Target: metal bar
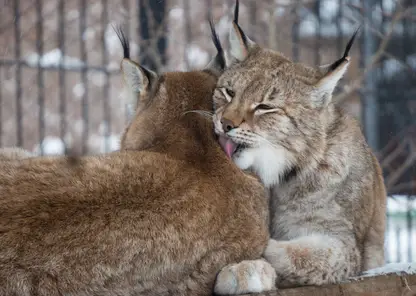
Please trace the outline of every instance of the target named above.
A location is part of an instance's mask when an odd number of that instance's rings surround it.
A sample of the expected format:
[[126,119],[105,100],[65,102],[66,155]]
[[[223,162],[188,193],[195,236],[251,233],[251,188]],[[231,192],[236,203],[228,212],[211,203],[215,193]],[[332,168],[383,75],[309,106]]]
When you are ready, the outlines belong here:
[[299,24],[300,22],[298,12],[300,1],[301,0],[297,0],[297,2],[293,9],[293,14],[295,18],[292,27],[292,58],[294,61],[298,61],[299,57]]
[[[128,40],[131,40],[130,31],[130,5],[129,0],[123,0],[123,7],[126,12],[127,16],[126,14],[127,23],[124,30]],[[128,104],[124,104],[124,108],[125,124],[127,125],[130,119],[130,112]]]
[[[2,93],[3,88],[1,86],[0,89],[0,147],[2,147],[3,128],[2,122],[3,120],[3,115],[2,117],[3,112],[2,111],[3,101],[3,97]],[[2,80],[2,76],[3,72],[1,67],[0,70],[0,81],[4,81]]]
[[412,217],[412,201],[409,195],[407,198],[407,211],[406,215],[407,229],[408,236],[407,237],[407,262],[412,262]]
[[[14,26],[14,18],[13,21],[5,24],[1,27],[0,28],[0,35],[1,35],[7,30]],[[19,16],[22,17],[28,12],[30,12],[33,8],[35,4],[34,1],[32,4],[27,6],[24,10],[20,11]],[[6,3],[7,5],[7,2]]]
[[[105,153],[110,151],[109,141],[109,137],[111,132],[111,123],[110,100],[110,91],[109,74],[105,72],[105,79],[103,88],[104,96],[103,106],[104,122],[104,127],[105,149]],[[107,45],[105,41],[105,31],[108,21],[108,0],[102,0],[102,5],[103,7],[101,19],[103,28],[103,38],[104,42],[102,42],[102,63],[106,68],[108,65],[108,61],[109,59]]]
[[206,0],[206,16],[207,20],[212,20],[213,18],[212,11],[213,5],[212,0]]
[[186,67],[186,70],[189,70],[191,65],[190,64],[188,57],[187,47],[191,44],[192,36],[192,32],[190,22],[191,21],[189,0],[183,0],[184,18],[184,27],[185,25],[184,32],[185,41],[184,52],[184,59]]
[[321,19],[320,8],[321,2],[320,0],[316,0],[315,5],[315,12],[317,17],[316,28],[316,32],[317,32],[315,40],[315,65],[320,65],[321,61],[320,56],[321,34]]
[[[375,92],[376,88],[375,76],[373,70],[369,70],[365,78],[364,83],[363,91],[361,95],[361,102],[363,106],[362,111],[362,115],[365,135],[369,145],[373,150],[378,151],[379,147],[379,136],[378,132],[379,122],[379,106]],[[363,21],[363,30],[361,46],[362,53],[361,55],[361,64],[363,68],[369,68],[372,60],[372,56],[375,51],[375,41],[371,29],[373,27],[372,10],[372,5],[371,1],[363,1],[364,14]]]
[[44,149],[43,145],[43,141],[45,136],[45,131],[44,112],[45,108],[44,99],[44,76],[43,69],[41,65],[41,59],[43,55],[43,33],[42,10],[43,6],[42,4],[42,0],[36,0],[36,13],[37,17],[36,32],[36,47],[37,53],[39,57],[37,65],[37,74],[38,96],[38,106],[39,110],[38,114],[39,140],[40,154],[43,155]]
[[[140,10],[144,9],[141,4],[141,1],[144,1],[142,0],[137,0],[136,5],[138,6],[136,7],[137,13],[137,30],[136,35],[138,39],[137,40],[139,45],[142,46],[141,41],[144,39],[142,35],[142,31],[143,21],[140,17],[143,12]],[[140,61],[142,60],[140,55],[141,49],[138,53],[137,60]]]
[[[256,38],[257,35],[256,32],[258,22],[257,15],[257,5],[259,5],[259,2],[257,1],[253,1],[249,2],[249,9],[251,25],[251,38]],[[253,40],[256,41],[260,41],[258,40]],[[273,13],[272,14],[273,16]]]
[[[138,2],[140,3],[139,13],[139,21],[141,26],[140,35],[147,45],[147,51],[142,56],[140,62],[143,65],[148,67],[157,72],[163,70],[161,69],[166,61],[166,49],[167,45],[165,33],[166,31],[166,26],[164,22],[165,16],[166,5],[165,1],[142,0]],[[185,13],[186,15],[186,8]]]
[[64,150],[65,148],[65,154],[67,154],[67,144],[65,141],[67,129],[66,116],[66,80],[65,78],[66,72],[63,64],[66,51],[65,50],[65,17],[64,13],[65,9],[65,0],[59,0],[58,9],[58,46],[61,51],[62,57],[61,55],[61,60],[58,67],[59,75],[59,102],[60,124],[60,137],[65,145]]
[[[81,148],[82,154],[86,154],[89,146],[87,146],[89,134],[88,132],[89,128],[88,107],[88,96],[87,73],[87,68],[83,66],[81,73],[81,80],[84,85],[85,90],[82,96],[82,116],[83,124],[82,141]],[[80,8],[80,20],[79,24],[80,36],[80,49],[81,59],[84,65],[87,65],[87,55],[86,46],[84,38],[85,29],[86,29],[87,0],[80,0],[79,4]]]
[[[412,226],[413,222],[412,213],[412,201],[410,196],[408,196],[407,199],[406,225],[407,227],[407,262],[412,262]],[[401,60],[406,61],[409,53],[408,48],[410,49],[408,42],[412,39],[409,33],[411,29],[412,24],[408,18],[403,18],[402,23],[403,29],[401,41]],[[401,88],[400,92],[403,99],[407,99],[406,98],[407,89]],[[405,8],[411,5],[409,1],[403,1],[404,8]],[[405,102],[401,102],[398,104],[405,104]]]
[[343,52],[343,30],[341,24],[343,17],[343,6],[344,4],[343,0],[338,0],[338,9],[336,21],[337,33],[337,56],[340,57],[342,56]]
[[[107,72],[110,74],[115,74],[119,73],[119,70],[113,70],[109,71],[106,67],[100,66],[87,65],[79,66],[63,65],[62,68],[63,70],[73,72],[81,72],[86,70],[96,72]],[[19,65],[20,67],[29,68],[36,68],[38,67],[27,63],[27,62],[23,60],[7,59],[0,59],[0,66],[10,66]],[[45,66],[43,65],[42,67],[44,70],[59,71],[60,68],[59,65]]]
[[401,232],[401,228],[397,227],[395,231],[396,237],[397,250],[396,251],[396,262],[401,262],[402,258],[401,257],[401,253],[400,246],[401,246],[400,242]]
[[[386,215],[386,227],[385,232],[386,234],[390,233],[391,229],[391,217],[389,212],[387,210]],[[390,263],[392,261],[391,257],[391,252],[390,248],[387,248],[385,251],[385,261],[386,263]],[[388,240],[388,237],[385,236],[385,241]],[[389,198],[391,197],[386,197]]]
[[[21,147],[23,144],[23,137],[22,114],[22,101],[21,103],[22,95],[22,90],[21,79],[22,73],[20,64],[16,64],[16,74],[15,72],[16,79],[15,87],[16,97],[16,122],[17,146]],[[21,33],[20,22],[20,0],[14,0],[14,13],[15,19],[14,23],[15,43],[15,59],[20,61],[21,55],[21,48],[20,37]]]

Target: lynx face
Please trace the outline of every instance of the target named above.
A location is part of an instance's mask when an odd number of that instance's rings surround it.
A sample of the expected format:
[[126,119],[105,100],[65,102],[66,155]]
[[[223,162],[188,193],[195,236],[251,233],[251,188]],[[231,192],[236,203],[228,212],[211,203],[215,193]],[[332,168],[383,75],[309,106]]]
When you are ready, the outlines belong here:
[[231,64],[219,79],[214,95],[214,104],[216,111],[214,118],[215,130],[219,137],[219,141],[225,152],[242,169],[249,169],[259,175],[265,185],[270,186],[274,185],[288,172],[302,168],[310,161],[317,158],[317,153],[321,153],[321,147],[324,142],[327,127],[326,123],[333,112],[331,102],[332,92],[338,81],[347,69],[349,57],[346,55],[322,72],[302,64],[292,62],[277,52],[262,48],[249,39],[235,21],[230,34]]
[[[318,82],[319,72],[305,66],[293,63],[277,53],[259,48],[256,48],[242,64],[231,66],[222,76],[218,82],[214,95],[214,102],[216,110],[214,120],[216,133],[220,136],[220,142],[228,156],[232,158],[241,169],[254,169],[267,184],[273,183],[276,177],[297,164],[310,148],[320,144],[323,129],[321,114],[323,110],[317,99],[321,99],[318,92],[314,89],[314,83]],[[273,168],[261,169],[271,162],[279,164]]]

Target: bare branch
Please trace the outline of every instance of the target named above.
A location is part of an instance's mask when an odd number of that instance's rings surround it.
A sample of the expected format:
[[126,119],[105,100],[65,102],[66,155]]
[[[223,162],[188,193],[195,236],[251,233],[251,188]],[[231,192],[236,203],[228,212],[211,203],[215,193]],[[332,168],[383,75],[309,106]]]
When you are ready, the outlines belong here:
[[361,87],[364,80],[367,74],[379,63],[381,59],[385,54],[386,49],[391,39],[396,25],[405,17],[406,17],[412,13],[416,7],[416,6],[412,6],[407,8],[403,11],[403,7],[399,5],[399,7],[395,13],[391,22],[377,50],[372,57],[370,64],[366,67],[361,75],[356,79],[349,84],[348,87],[344,87],[344,91],[333,98],[335,102],[339,103],[347,98]]
[[385,179],[386,187],[388,188],[392,187],[409,168],[416,163],[416,151],[412,151],[412,152],[407,158],[405,162]]

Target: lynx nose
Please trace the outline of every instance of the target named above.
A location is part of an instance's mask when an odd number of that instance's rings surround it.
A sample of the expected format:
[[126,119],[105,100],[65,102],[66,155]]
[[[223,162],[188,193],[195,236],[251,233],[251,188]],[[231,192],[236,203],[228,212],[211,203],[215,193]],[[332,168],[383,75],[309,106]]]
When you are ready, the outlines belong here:
[[222,118],[221,121],[224,132],[228,132],[235,128],[236,128],[236,127],[232,121],[228,119],[224,118]]

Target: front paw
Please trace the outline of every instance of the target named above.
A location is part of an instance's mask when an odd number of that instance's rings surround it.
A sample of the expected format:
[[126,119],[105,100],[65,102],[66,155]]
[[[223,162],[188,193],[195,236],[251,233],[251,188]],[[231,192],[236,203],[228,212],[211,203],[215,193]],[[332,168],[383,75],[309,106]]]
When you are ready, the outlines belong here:
[[261,260],[243,261],[236,264],[229,264],[221,270],[217,277],[214,289],[215,294],[222,295],[234,295],[250,293],[258,293],[272,290],[275,286],[276,277],[276,273],[273,267],[267,261],[259,259]]

